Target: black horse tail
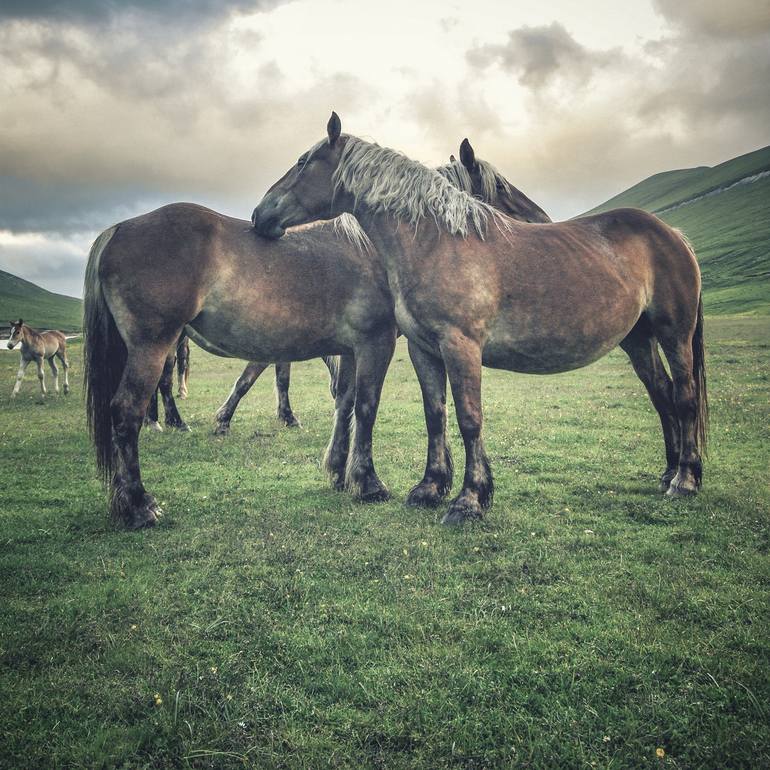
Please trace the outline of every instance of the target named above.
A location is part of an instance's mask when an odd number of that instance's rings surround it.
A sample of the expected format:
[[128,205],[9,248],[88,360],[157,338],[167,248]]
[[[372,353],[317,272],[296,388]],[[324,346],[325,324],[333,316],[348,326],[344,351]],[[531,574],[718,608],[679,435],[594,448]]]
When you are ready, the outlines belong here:
[[322,358],[329,371],[330,377],[330,391],[332,398],[336,399],[339,388],[340,356],[327,356]]
[[707,438],[709,418],[709,410],[706,379],[705,364],[704,333],[704,324],[702,294],[700,295],[698,304],[697,319],[692,341],[693,367],[693,374],[695,382],[695,393],[697,409],[696,426],[696,440],[702,454],[705,455],[707,450]]
[[102,232],[97,238],[91,248],[85,273],[83,330],[84,334],[84,379],[87,417],[89,432],[95,448],[97,470],[105,483],[109,481],[114,469],[112,442],[111,402],[118,388],[126,363],[127,351],[106,301],[99,279],[99,264],[102,253],[117,230],[117,225]]

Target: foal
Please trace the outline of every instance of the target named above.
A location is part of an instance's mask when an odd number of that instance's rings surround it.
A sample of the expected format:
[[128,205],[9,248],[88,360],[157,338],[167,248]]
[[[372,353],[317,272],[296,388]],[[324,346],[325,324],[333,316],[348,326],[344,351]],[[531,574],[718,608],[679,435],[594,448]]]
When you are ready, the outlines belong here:
[[41,391],[41,399],[47,394],[44,378],[43,360],[47,360],[52,372],[55,393],[59,394],[58,371],[54,358],[58,356],[64,368],[64,395],[69,392],[68,372],[69,364],[66,352],[66,342],[64,334],[58,331],[47,331],[39,332],[24,324],[22,318],[17,321],[10,321],[11,331],[7,346],[11,350],[20,342],[21,361],[12,395],[14,398],[18,393],[27,367],[32,362],[36,362]]

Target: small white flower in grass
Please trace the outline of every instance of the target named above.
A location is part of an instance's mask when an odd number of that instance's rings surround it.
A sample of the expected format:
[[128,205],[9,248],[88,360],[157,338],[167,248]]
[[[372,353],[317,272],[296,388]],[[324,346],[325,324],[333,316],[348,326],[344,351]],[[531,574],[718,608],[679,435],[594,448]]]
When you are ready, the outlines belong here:
[[589,529],[585,529],[583,533],[587,535],[591,535],[595,534],[593,530]]

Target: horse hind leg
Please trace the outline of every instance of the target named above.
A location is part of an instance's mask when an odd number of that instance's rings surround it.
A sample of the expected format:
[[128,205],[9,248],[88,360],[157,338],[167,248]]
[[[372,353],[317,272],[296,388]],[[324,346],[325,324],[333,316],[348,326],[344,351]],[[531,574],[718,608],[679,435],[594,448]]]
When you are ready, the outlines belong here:
[[68,378],[68,374],[70,366],[68,358],[65,352],[60,351],[55,354],[60,360],[62,364],[64,373],[63,390],[64,395],[68,394],[70,390],[70,387]]
[[51,370],[53,381],[53,387],[54,391],[58,396],[59,392],[59,384],[58,377],[59,371],[54,359],[54,355],[48,359],[48,363]]
[[158,387],[163,403],[165,414],[165,426],[185,432],[190,431],[189,427],[180,415],[173,396],[173,374],[176,358],[175,350],[167,355],[159,383]]
[[658,336],[667,359],[673,382],[673,399],[679,423],[680,437],[678,465],[677,472],[671,482],[667,494],[672,497],[692,495],[700,489],[702,481],[702,467],[701,452],[705,447],[708,413],[704,360],[702,303],[699,297],[692,325],[665,325]]
[[275,363],[275,383],[277,402],[277,418],[287,427],[301,427],[298,419],[292,410],[289,399],[289,392],[291,363]]
[[152,495],[147,492],[141,480],[139,457],[138,438],[150,398],[155,390],[162,372],[167,351],[157,346],[153,348],[142,347],[129,349],[126,365],[118,388],[110,403],[115,472],[110,484],[110,510],[113,517],[122,522],[131,530],[154,525],[161,514],[160,508]]
[[673,397],[673,384],[665,369],[659,352],[657,339],[652,335],[647,319],[643,318],[620,344],[621,348],[626,352],[638,377],[645,387],[652,403],[658,413],[663,434],[666,458],[666,468],[660,479],[659,488],[661,492],[666,492],[677,472],[680,452],[679,423]]

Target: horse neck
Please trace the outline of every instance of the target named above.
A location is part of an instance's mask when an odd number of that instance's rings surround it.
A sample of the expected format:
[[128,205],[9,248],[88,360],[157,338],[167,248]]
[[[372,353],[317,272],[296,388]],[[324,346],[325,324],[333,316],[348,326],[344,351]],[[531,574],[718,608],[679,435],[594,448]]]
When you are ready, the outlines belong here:
[[25,324],[22,324],[22,334],[21,338],[22,346],[28,349],[33,349],[38,346],[42,341],[41,335],[33,329]]

